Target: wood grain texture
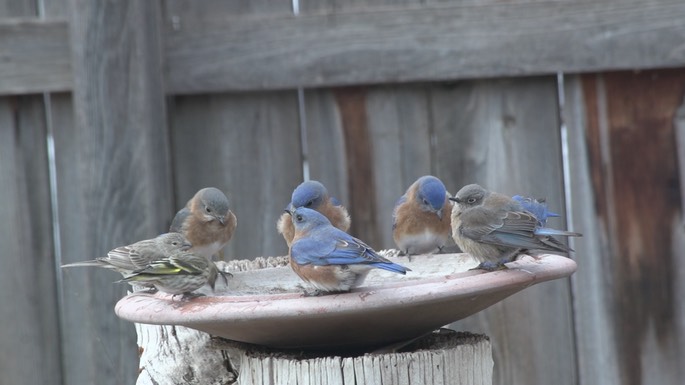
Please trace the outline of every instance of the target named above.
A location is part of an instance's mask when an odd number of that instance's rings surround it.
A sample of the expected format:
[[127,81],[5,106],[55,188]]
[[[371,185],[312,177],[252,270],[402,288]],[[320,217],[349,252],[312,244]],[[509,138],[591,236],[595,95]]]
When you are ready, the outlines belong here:
[[[572,98],[569,110],[574,112],[573,126],[586,132],[587,169],[576,175],[583,190],[573,215],[582,224],[582,217],[595,214],[596,234],[590,249],[601,262],[588,262],[599,271],[579,270],[578,281],[588,284],[577,288],[579,351],[584,358],[580,362],[580,374],[593,377],[599,372],[608,373],[606,383],[638,384],[649,383],[672,384],[680,383],[683,375],[683,331],[685,320],[681,304],[685,292],[681,284],[683,265],[681,254],[685,240],[682,232],[681,197],[674,120],[685,96],[685,70],[618,72],[582,76],[576,85],[576,97]],[[598,352],[594,346],[598,343],[582,333],[584,329],[596,325],[606,326],[613,338]],[[606,352],[615,353],[615,358],[597,367],[598,353]]]
[[67,24],[63,21],[38,21],[30,19],[0,19],[0,85],[0,94],[16,94],[35,93],[45,91],[60,91],[72,89],[72,73]]
[[25,383],[60,383],[62,378],[60,360],[60,338],[55,271],[47,164],[45,119],[42,107],[42,99],[34,97],[0,98],[0,200],[0,215],[3,219],[0,223],[0,259],[4,263],[0,273],[0,319],[6,330],[0,334],[0,368],[2,384]]
[[[551,210],[564,213],[556,85],[556,78],[549,77],[509,80],[472,81],[432,87],[431,92],[431,110],[436,144],[435,173],[457,188],[469,183],[478,183],[492,190],[512,195],[517,193],[537,197],[546,197]],[[452,326],[457,329],[486,333],[492,339],[496,384],[576,384],[576,376],[572,312],[569,282],[564,279],[528,289]],[[549,222],[556,227],[564,227],[560,222]]]
[[[95,258],[117,246],[152,237],[165,231],[172,206],[172,195],[161,54],[159,26],[161,13],[156,2],[96,2],[75,0],[70,2],[70,31],[72,42],[71,56],[74,70],[73,121],[69,122],[65,109],[72,106],[67,100],[55,100],[53,104],[62,121],[55,124],[57,156],[58,189],[64,263]],[[138,357],[133,325],[117,318],[112,307],[126,292],[126,286],[111,284],[119,275],[94,269],[72,269],[64,272],[64,298],[65,384],[112,384],[133,383],[138,373]]]
[[171,113],[172,139],[175,173],[176,208],[180,208],[201,188],[209,186],[217,187],[226,193],[238,223],[234,236],[225,250],[225,258],[228,259],[287,254],[287,246],[281,235],[277,233],[276,223],[290,199],[292,190],[302,179],[300,140],[298,120],[297,95],[293,92],[228,94],[220,95],[176,97]]
[[553,73],[614,69],[680,66],[685,60],[682,42],[685,38],[685,5],[681,0],[622,1],[609,0],[600,2],[539,2],[519,4],[503,3],[465,6],[453,5],[412,6],[363,12],[343,12],[332,14],[305,14],[298,16],[269,16],[235,17],[224,13],[196,19],[188,17],[182,19],[183,28],[166,30],[166,51],[168,63],[168,88],[171,93],[198,93],[212,91],[291,88],[387,82],[398,82]]

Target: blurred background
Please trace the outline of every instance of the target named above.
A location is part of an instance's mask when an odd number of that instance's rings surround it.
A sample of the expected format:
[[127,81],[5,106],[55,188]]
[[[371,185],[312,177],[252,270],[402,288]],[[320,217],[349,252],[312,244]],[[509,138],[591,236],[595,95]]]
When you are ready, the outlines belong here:
[[452,193],[473,181],[503,193],[545,197],[551,209],[564,215],[552,224],[585,233],[573,243],[578,270],[572,277],[531,287],[476,315],[452,325],[455,329],[486,333],[492,339],[496,384],[680,384],[685,374],[685,266],[681,187],[685,121],[685,4],[682,0],[512,1],[482,0],[448,1],[186,1],[0,0],[0,343],[0,384],[133,384],[137,376],[138,352],[133,324],[117,318],[112,308],[127,290],[114,273],[92,269],[59,270],[59,265],[105,255],[110,249],[165,232],[173,216],[198,189],[211,185],[225,191],[238,218],[238,230],[224,253],[230,260],[287,254],[287,247],[274,226],[292,191],[304,179],[318,179],[351,210],[353,233],[377,249],[392,248],[391,212],[396,199],[422,174],[438,175]]

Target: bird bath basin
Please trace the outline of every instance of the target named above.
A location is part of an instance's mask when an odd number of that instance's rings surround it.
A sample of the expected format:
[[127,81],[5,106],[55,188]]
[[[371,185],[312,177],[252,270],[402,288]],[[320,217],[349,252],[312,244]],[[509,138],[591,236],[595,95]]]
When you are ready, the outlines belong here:
[[282,257],[277,261],[283,266],[236,272],[225,283],[220,277],[215,293],[206,291],[207,296],[184,300],[162,293],[133,293],[120,300],[115,307],[116,314],[123,319],[139,323],[165,325],[181,325],[232,340],[283,349],[292,348],[319,350],[346,348],[371,348],[419,337],[440,327],[476,313],[531,285],[569,276],[576,270],[576,263],[571,259],[556,255],[544,255],[537,259],[527,256],[508,264],[509,269],[492,272],[477,270],[469,271],[478,264],[468,254],[440,254],[405,257],[387,257],[393,261],[413,269],[405,276],[377,269],[371,272],[363,285],[348,293],[305,297],[302,290],[309,287],[298,278],[286,264],[288,259]]

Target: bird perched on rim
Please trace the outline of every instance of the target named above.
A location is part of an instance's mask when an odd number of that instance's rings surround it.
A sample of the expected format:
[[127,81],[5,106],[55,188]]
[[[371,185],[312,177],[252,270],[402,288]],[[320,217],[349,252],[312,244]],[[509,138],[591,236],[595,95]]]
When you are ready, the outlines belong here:
[[[351,224],[351,220],[347,210],[336,198],[330,196],[325,186],[321,183],[314,180],[310,180],[302,183],[296,187],[291,196],[291,201],[285,210],[291,212],[300,207],[304,207],[315,210],[321,213],[331,222],[333,226],[347,232]],[[290,216],[287,212],[282,214],[277,223],[278,232],[282,234],[288,246],[291,245],[295,232],[294,227]]]
[[298,276],[321,292],[345,292],[361,284],[370,270],[374,268],[378,268],[404,275],[410,269],[394,263],[378,254],[362,241],[333,226],[325,216],[314,210],[300,206],[290,213],[295,230],[295,234],[289,252],[291,267]]
[[450,223],[451,203],[445,187],[441,180],[433,176],[427,175],[421,177],[412,184],[397,202],[393,211],[393,239],[400,250],[407,255],[430,253],[441,250],[449,239],[451,227]]
[[176,251],[178,252],[153,261],[146,266],[127,275],[119,282],[138,283],[152,285],[160,291],[167,293],[173,296],[180,295],[187,298],[200,295],[192,293],[208,283],[213,291],[219,271],[213,261],[208,260],[205,256],[195,254],[190,251]]
[[541,252],[564,253],[572,251],[569,247],[557,240],[553,236],[581,236],[582,234],[543,227],[539,219],[519,202],[503,194],[491,192],[476,184],[470,184],[462,188],[452,199],[455,203],[452,213],[452,234],[455,241],[460,248],[481,262],[477,268],[490,271],[507,268],[504,264],[513,260],[522,252],[537,253]]
[[[62,265],[63,268],[74,267],[99,267],[115,271],[125,276],[132,274],[135,271],[146,268],[152,262],[180,252],[187,251],[192,246],[182,234],[178,233],[164,233],[154,238],[144,240],[125,246],[118,247],[108,252],[106,257],[100,257],[93,260]],[[152,285],[143,285],[150,287]]]
[[199,190],[175,216],[170,227],[170,232],[177,232],[183,234],[193,246],[191,251],[196,254],[204,256],[209,259],[224,248],[231,238],[237,226],[236,216],[230,211],[228,197],[217,188],[209,187]]

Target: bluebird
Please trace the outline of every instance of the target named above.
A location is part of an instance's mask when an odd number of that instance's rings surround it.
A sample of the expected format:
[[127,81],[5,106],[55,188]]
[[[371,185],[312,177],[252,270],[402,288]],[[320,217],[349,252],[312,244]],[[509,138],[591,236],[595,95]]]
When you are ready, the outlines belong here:
[[158,260],[172,254],[182,251],[186,251],[192,246],[181,233],[166,233],[158,236],[156,238],[143,240],[130,245],[118,247],[108,252],[106,257],[102,257],[92,260],[62,265],[63,268],[68,267],[99,267],[115,271],[125,276],[131,274],[135,271],[146,267],[153,261]]
[[295,230],[295,234],[289,252],[291,267],[298,276],[313,286],[321,292],[346,292],[362,283],[372,268],[378,268],[405,275],[409,269],[400,265],[396,264],[381,256],[362,241],[333,226],[325,216],[314,210],[300,206],[290,213]]
[[452,235],[455,241],[460,248],[481,262],[477,269],[482,269],[490,271],[507,268],[504,264],[515,259],[518,254],[525,251],[530,252],[547,252],[566,253],[573,250],[553,237],[555,236],[582,236],[578,233],[557,230],[541,226],[540,220],[532,213],[526,210],[520,202],[500,193],[491,192],[476,184],[470,184],[461,189],[452,200],[456,202],[452,211]]
[[399,249],[407,255],[431,253],[442,249],[450,236],[450,215],[452,206],[445,187],[441,180],[433,176],[428,175],[421,177],[411,185],[403,196],[397,202],[393,211],[393,238]]
[[526,197],[520,195],[516,195],[512,197],[513,200],[518,201],[525,210],[533,214],[538,220],[541,227],[547,226],[546,225],[547,218],[552,217],[559,217],[559,214],[549,211],[546,204],[545,200],[537,199]]
[[[318,181],[310,180],[302,183],[293,191],[290,204],[287,206],[286,211],[293,211],[297,208],[302,207],[310,208],[319,212],[325,216],[334,226],[346,232],[350,228],[351,220],[347,210],[336,198],[329,196],[328,192],[324,185]],[[277,223],[278,232],[282,234],[288,246],[291,246],[295,231],[290,215],[286,212],[279,219]]]
[[226,196],[217,188],[210,187],[199,190],[175,216],[170,227],[170,231],[183,234],[193,246],[192,252],[206,257],[211,260],[212,256],[222,250],[230,240],[237,225],[237,219],[229,208],[229,202]]
[[216,281],[219,271],[213,261],[208,260],[205,256],[195,254],[190,251],[178,251],[172,254],[150,262],[144,267],[126,275],[120,282],[133,282],[152,285],[158,290],[173,295],[181,295],[185,298],[194,296],[192,292],[207,284],[214,290]]

